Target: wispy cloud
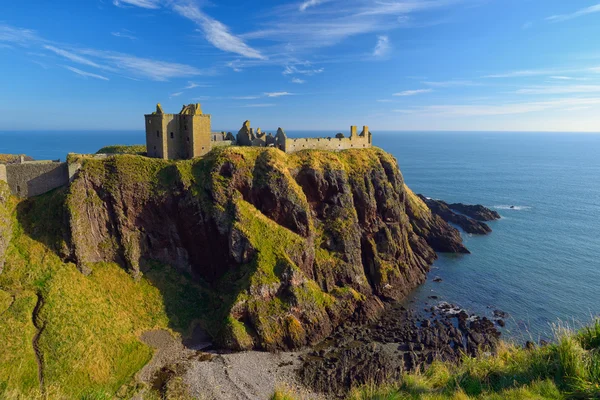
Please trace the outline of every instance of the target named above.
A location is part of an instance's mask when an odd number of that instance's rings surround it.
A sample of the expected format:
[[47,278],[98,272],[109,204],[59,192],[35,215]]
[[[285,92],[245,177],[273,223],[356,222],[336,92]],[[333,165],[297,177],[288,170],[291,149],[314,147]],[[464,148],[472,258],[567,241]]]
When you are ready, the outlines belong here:
[[293,95],[293,93],[285,92],[267,92],[266,91],[265,96],[272,98],[278,97],[287,96]]
[[394,102],[394,100],[388,99],[380,99],[376,100],[377,102],[384,103],[390,103]]
[[579,78],[577,78],[566,76],[550,76],[551,79],[560,80],[575,80]]
[[559,110],[566,111],[574,108],[600,106],[600,97],[592,98],[564,98],[540,102],[527,102],[504,104],[474,105],[432,105],[428,106],[394,110],[399,113],[426,116],[466,117],[489,116],[511,115],[538,112],[549,110]]
[[177,92],[170,94],[170,96],[168,97],[172,98],[181,96],[184,93],[182,92]]
[[133,33],[125,29],[122,30],[117,32],[111,32],[111,35],[116,36],[114,37],[124,38],[132,40],[137,40],[137,37],[133,35]]
[[271,103],[258,103],[256,104],[249,104],[241,106],[241,107],[248,108],[259,108],[268,107],[272,107],[276,106],[275,104]]
[[377,43],[373,52],[373,56],[376,57],[381,58],[387,56],[389,53],[391,48],[390,44],[389,37],[385,35],[379,35],[377,38]]
[[558,73],[556,70],[540,69],[532,69],[530,70],[523,70],[513,71],[502,73],[487,75],[483,78],[509,78],[528,77],[550,75]]
[[301,74],[302,75],[311,76],[322,73],[326,69],[322,68],[317,68],[303,67],[299,67],[295,65],[287,65],[282,73],[285,75]]
[[542,94],[546,95],[551,94],[563,94],[586,93],[600,93],[600,85],[548,85],[544,86],[532,86],[517,90],[515,93],[520,94],[526,94],[537,95]]
[[84,71],[81,70],[73,67],[67,66],[65,66],[65,68],[79,75],[84,77],[88,77],[102,80],[109,81],[109,78],[96,74]]
[[298,6],[281,6],[269,15],[270,21],[264,24],[265,28],[246,33],[240,36],[245,39],[266,39],[279,43],[281,52],[296,55],[309,52],[311,49],[332,46],[354,36],[371,33],[377,33],[384,34],[389,31],[400,29],[405,26],[411,14],[470,2],[471,0],[387,0],[382,1],[368,0],[351,0],[339,1],[305,1],[299,5],[306,4],[307,8],[316,4],[320,7],[311,7],[309,12],[298,12]]
[[402,97],[418,95],[420,94],[429,93],[433,91],[432,89],[420,89],[416,90],[408,90],[392,94],[394,95],[392,96],[397,96]]
[[549,21],[554,22],[559,22],[568,20],[572,19],[591,14],[600,12],[600,3],[589,7],[578,10],[572,13],[559,15],[555,15],[545,18]]
[[156,9],[160,8],[160,0],[113,0],[114,5],[119,7],[130,6],[134,6],[149,9]]
[[0,42],[6,42],[22,46],[27,46],[33,43],[38,43],[41,39],[35,31],[28,29],[18,28],[0,24]]
[[313,7],[326,2],[329,0],[306,0],[300,5],[299,10],[303,12],[307,9],[311,7]]
[[196,88],[205,88],[212,87],[212,85],[206,84],[200,84],[190,81],[189,81],[187,85],[187,86],[184,87],[183,90],[188,90]]
[[190,3],[186,4],[175,4],[173,7],[174,11],[186,18],[196,23],[200,28],[204,34],[208,42],[217,48],[224,51],[234,53],[248,58],[259,59],[266,59],[266,57],[259,51],[249,46],[240,38],[232,34],[227,26],[209,16],[203,12],[195,4]]
[[[73,61],[92,66],[96,65],[100,68],[116,72],[130,76],[144,78],[157,81],[166,81],[173,78],[191,77],[201,75],[210,75],[209,71],[199,69],[190,65],[154,60],[116,52],[111,52],[92,49],[80,49],[70,52],[62,51],[52,51]],[[100,65],[94,61],[89,60],[90,57],[100,60],[105,65]]]
[[522,29],[524,30],[528,30],[529,29],[533,26],[533,22],[529,21],[527,22],[526,22],[522,25]]
[[298,84],[304,84],[306,81],[302,79],[298,78],[294,78],[290,81],[293,83]]
[[233,96],[235,97],[231,97],[231,99],[238,100],[252,100],[261,98],[261,96]]
[[80,64],[102,69],[107,69],[107,67],[99,64],[87,58],[69,51],[49,45],[44,46],[45,49],[53,52],[58,55],[63,57],[69,60]]
[[477,83],[472,81],[466,80],[449,80],[447,81],[423,81],[422,83],[428,86],[435,87],[445,88],[452,87],[458,87],[475,86],[480,85]]

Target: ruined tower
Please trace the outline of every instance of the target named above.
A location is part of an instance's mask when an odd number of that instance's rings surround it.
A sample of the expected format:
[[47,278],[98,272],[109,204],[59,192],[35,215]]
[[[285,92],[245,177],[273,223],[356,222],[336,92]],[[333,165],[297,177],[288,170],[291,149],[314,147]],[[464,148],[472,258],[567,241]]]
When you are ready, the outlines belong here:
[[149,157],[168,159],[189,159],[203,155],[211,151],[211,116],[202,112],[200,104],[184,105],[179,114],[165,114],[159,103],[154,113],[145,115],[147,152]]

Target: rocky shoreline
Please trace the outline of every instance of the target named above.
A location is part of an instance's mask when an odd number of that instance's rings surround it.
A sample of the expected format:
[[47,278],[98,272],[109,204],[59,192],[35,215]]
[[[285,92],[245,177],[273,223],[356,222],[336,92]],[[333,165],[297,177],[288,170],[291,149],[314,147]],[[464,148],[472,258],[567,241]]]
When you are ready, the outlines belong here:
[[300,379],[307,386],[318,392],[337,397],[343,397],[351,387],[367,383],[382,383],[391,379],[399,378],[403,372],[412,371],[437,361],[458,362],[463,354],[475,356],[481,351],[494,351],[500,337],[500,333],[495,324],[487,318],[471,315],[456,306],[443,302],[428,309],[426,316],[404,308],[401,304],[390,305],[380,320],[368,325],[345,327],[340,327],[329,337],[302,358],[304,362],[299,372]]

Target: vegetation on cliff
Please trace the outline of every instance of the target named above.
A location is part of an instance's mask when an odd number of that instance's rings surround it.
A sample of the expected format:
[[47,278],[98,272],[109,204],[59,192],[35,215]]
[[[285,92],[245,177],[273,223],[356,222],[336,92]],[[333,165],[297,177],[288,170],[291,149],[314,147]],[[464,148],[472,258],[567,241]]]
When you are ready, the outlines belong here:
[[98,150],[96,154],[125,154],[142,155],[146,154],[147,150],[146,145],[109,145],[111,146],[106,146]]
[[[344,151],[339,153],[309,151],[290,156],[274,149],[230,148],[214,151],[202,159],[175,162],[122,154],[104,159],[83,158],[81,171],[69,188],[20,201],[0,191],[0,256],[5,255],[5,266],[0,278],[0,339],[5,346],[0,355],[0,398],[126,398],[139,389],[131,384],[133,375],[151,358],[152,350],[138,339],[143,331],[162,328],[187,337],[197,321],[222,345],[238,349],[256,348],[270,349],[292,348],[313,343],[328,335],[340,321],[373,317],[381,308],[380,298],[399,299],[423,280],[448,224],[434,219],[408,194],[393,157],[378,149]],[[460,246],[460,236],[446,238],[448,248]]]
[[[152,262],[168,265],[191,275],[204,289],[208,313],[199,319],[219,344],[235,349],[260,348],[269,350],[298,347],[321,340],[341,321],[353,315],[368,318],[382,308],[378,298],[399,299],[422,282],[440,243],[449,249],[462,248],[459,235],[444,222],[429,215],[425,219],[409,200],[395,158],[380,150],[372,149],[337,152],[308,151],[287,155],[275,149],[243,148],[234,147],[215,150],[202,159],[176,162],[123,155],[103,160],[85,160],[81,171],[71,186],[67,202],[72,239],[72,257],[86,274],[96,262],[116,262],[126,267],[135,278],[141,276]],[[446,231],[456,233],[444,238]],[[426,229],[427,236],[418,235]]]

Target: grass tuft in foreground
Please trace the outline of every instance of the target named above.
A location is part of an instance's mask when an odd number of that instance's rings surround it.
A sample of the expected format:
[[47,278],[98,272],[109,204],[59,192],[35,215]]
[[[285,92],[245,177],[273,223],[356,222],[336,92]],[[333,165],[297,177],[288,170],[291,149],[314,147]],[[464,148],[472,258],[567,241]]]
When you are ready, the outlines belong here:
[[[466,358],[458,365],[443,363],[434,363],[425,371],[405,374],[399,382],[391,382],[386,385],[367,385],[355,388],[348,394],[348,400],[406,400],[411,399],[434,400],[462,400],[479,399],[483,400],[522,399],[589,399],[600,398],[600,320],[596,320],[593,324],[576,332],[562,325],[555,327],[556,340],[553,344],[528,350],[514,345],[501,344],[496,355],[483,355],[477,358]],[[272,399],[288,399],[299,398],[287,391],[276,392]]]

